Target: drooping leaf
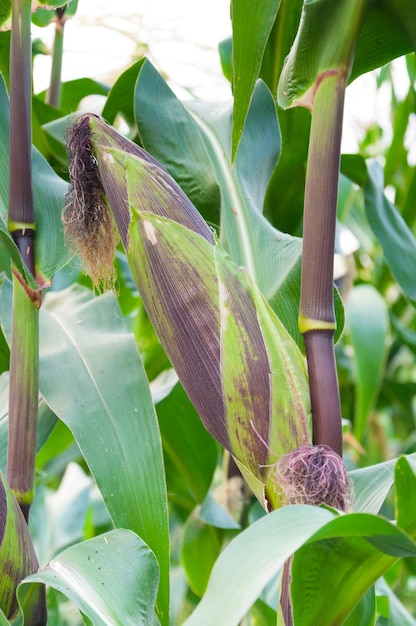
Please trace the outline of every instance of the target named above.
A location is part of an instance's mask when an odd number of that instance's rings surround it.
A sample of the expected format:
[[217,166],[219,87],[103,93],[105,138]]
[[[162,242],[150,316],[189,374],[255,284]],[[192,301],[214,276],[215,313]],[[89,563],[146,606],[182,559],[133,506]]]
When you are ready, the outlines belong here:
[[70,599],[95,626],[110,626],[116,624],[127,626],[139,625],[144,626],[154,623],[154,612],[159,576],[158,565],[154,555],[145,543],[131,531],[118,529],[71,547],[58,555],[46,566],[24,580],[19,587],[18,593],[19,603],[23,611],[25,621],[30,618],[30,606],[25,610],[33,583],[44,583],[59,591]]
[[[366,557],[367,548],[376,554],[379,560],[388,559],[389,564],[396,558],[383,555],[383,551],[402,555],[416,553],[416,544],[404,533],[392,524],[381,518],[364,514],[353,514],[338,516],[328,510],[304,505],[297,505],[282,508],[260,519],[235,538],[222,553],[214,566],[206,593],[195,611],[185,622],[185,626],[210,626],[215,623],[226,623],[230,626],[236,626],[240,621],[268,582],[272,579],[286,560],[305,543],[330,539],[334,541],[338,537],[352,537],[360,547],[361,556]],[[332,610],[330,615],[326,616],[326,608],[319,615],[319,623],[334,624]],[[307,620],[308,614],[301,618],[296,613],[295,624],[310,624],[315,622]],[[322,593],[319,600],[327,605],[328,593]],[[305,586],[296,593],[301,603],[305,590]],[[339,594],[348,599],[344,586],[339,587]],[[366,579],[364,575],[365,581],[353,583],[361,586],[364,594]],[[334,569],[330,577],[324,576],[325,583],[329,584],[329,578],[334,578]],[[342,552],[342,558],[346,561],[349,555]],[[377,549],[368,543],[368,539],[377,545]]]
[[[404,556],[394,536],[378,535],[374,532],[376,527],[386,523],[383,518],[357,515],[362,532],[361,536],[341,535],[329,542],[318,542],[314,544],[303,546],[295,556],[293,564],[293,581],[294,617],[295,623],[305,626],[319,619],[322,624],[342,623],[369,587],[392,566],[398,557]],[[413,459],[403,457],[396,462],[395,479],[397,499],[397,515],[398,525],[390,526],[404,532],[405,543],[416,539],[416,522],[414,514],[414,496],[416,485],[415,464]],[[336,519],[336,524],[347,525],[354,516],[347,516]],[[348,580],[349,593],[345,594],[341,581]],[[375,526],[373,531],[365,532],[365,523]],[[304,589],[314,589],[313,593],[304,594]],[[332,603],[326,602],[329,596]]]
[[[384,193],[384,180],[382,168],[376,161],[371,161],[368,165],[368,176],[364,191],[366,213],[370,226],[381,245],[387,262],[395,278],[404,292],[412,302],[416,304],[416,287],[414,279],[413,267],[416,262],[416,239],[397,209],[386,197]],[[400,249],[400,254],[396,253]]]

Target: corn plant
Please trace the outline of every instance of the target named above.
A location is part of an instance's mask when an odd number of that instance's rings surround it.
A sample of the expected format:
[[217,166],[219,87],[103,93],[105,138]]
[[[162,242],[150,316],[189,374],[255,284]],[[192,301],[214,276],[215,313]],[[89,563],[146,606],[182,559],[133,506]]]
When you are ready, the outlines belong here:
[[[408,165],[403,139],[414,101],[416,9],[406,0],[388,2],[309,0],[231,3],[233,41],[220,44],[221,61],[234,97],[223,105],[180,101],[147,58],[134,62],[110,88],[84,79],[65,85],[60,80],[64,21],[76,11],[76,3],[49,2],[32,15],[39,25],[55,20],[57,29],[51,87],[45,94],[31,94],[31,2],[17,0],[1,5],[3,22],[11,18],[11,48],[8,52],[6,29],[0,42],[10,65],[0,89],[1,289],[1,468],[7,470],[0,484],[2,585],[0,623],[47,624],[87,624],[184,624],[188,626],[255,624],[413,624],[416,607],[407,596],[415,553],[416,472],[411,378],[414,373],[414,211],[406,194],[414,192],[415,168]],[[396,190],[397,208],[385,195],[381,165],[367,158],[365,141],[358,155],[340,155],[345,90],[356,77],[406,54],[410,88],[405,102],[393,102],[395,138],[386,156],[385,177]],[[340,225],[357,235],[356,276],[346,271],[339,289],[334,285],[333,265]],[[89,92],[107,95],[101,115],[76,113],[78,102]],[[128,125],[129,137],[114,128],[120,115]],[[400,421],[393,413],[401,405]]]

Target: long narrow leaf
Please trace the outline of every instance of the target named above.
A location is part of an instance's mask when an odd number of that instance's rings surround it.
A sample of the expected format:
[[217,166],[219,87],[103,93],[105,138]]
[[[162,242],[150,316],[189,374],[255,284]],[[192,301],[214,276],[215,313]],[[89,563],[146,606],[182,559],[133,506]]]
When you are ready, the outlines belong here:
[[[166,623],[168,612],[168,581],[169,559],[166,493],[160,435],[147,381],[133,338],[125,331],[115,298],[110,294],[97,299],[87,290],[76,287],[46,298],[41,316],[40,385],[41,392],[51,408],[71,429],[103,495],[107,507],[116,526],[134,530],[147,542],[157,556],[161,573],[158,608],[162,622]],[[6,297],[6,285],[1,296]]]
[[30,617],[30,593],[34,583],[44,583],[54,588],[68,597],[95,626],[113,626],[118,623],[127,626],[148,626],[154,623],[154,610],[158,584],[158,567],[156,559],[146,544],[133,532],[125,530],[116,530],[69,548],[57,556],[45,567],[23,581],[18,590],[19,603],[23,611],[25,625]]
[[[275,511],[257,521],[232,541],[216,562],[204,597],[190,618],[185,622],[185,626],[210,626],[214,624],[225,623],[229,626],[236,626],[259,595],[263,588],[276,574],[287,559],[305,543],[340,537],[368,537],[377,542],[379,551],[372,547],[367,541],[359,539],[363,556],[367,556],[365,547],[390,563],[394,561],[394,557],[383,556],[379,550],[393,551],[401,554],[416,554],[416,545],[407,535],[385,520],[374,516],[362,514],[352,514],[339,517],[327,510],[303,505],[295,505]],[[328,621],[322,608],[319,617],[319,624],[334,624],[339,622]],[[306,617],[301,621],[295,621],[296,624],[310,624],[314,621],[305,621]],[[328,595],[324,593],[321,600],[327,602]],[[298,595],[302,599],[305,588]],[[343,558],[347,560],[348,554],[343,553]],[[324,579],[327,585],[329,580],[327,575]],[[345,590],[342,585],[341,592],[345,596]]]
[[232,155],[234,160],[242,134],[255,84],[259,75],[264,53],[268,39],[280,5],[280,0],[267,0],[260,4],[246,0],[234,0],[231,4],[231,12],[233,28],[233,88],[235,99],[233,119],[233,130]]
[[389,325],[387,304],[375,288],[369,285],[361,285],[354,288],[349,295],[348,302],[348,323],[354,351],[354,359],[356,366],[356,392],[354,418],[354,433],[357,439],[361,441],[365,432],[366,423],[369,413],[374,407],[382,381],[385,369],[388,346],[388,337]]
[[[394,276],[402,289],[412,302],[416,304],[416,286],[413,269],[416,265],[416,238],[395,206],[390,203],[384,194],[384,178],[381,166],[375,161],[371,161],[368,166],[368,176],[364,191],[366,214],[371,227],[382,247],[388,264]],[[399,248],[401,254],[396,254]]]

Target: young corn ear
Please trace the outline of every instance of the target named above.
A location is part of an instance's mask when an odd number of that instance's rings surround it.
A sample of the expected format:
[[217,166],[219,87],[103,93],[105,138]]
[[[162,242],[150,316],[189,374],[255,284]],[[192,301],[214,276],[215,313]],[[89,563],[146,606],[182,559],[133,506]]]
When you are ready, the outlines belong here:
[[[171,177],[152,157],[120,135],[96,116],[86,115],[79,119],[69,140],[69,156],[83,158],[70,164],[72,179],[68,201],[64,216],[68,236],[71,240],[82,231],[74,247],[79,251],[84,245],[95,247],[98,240],[90,241],[89,222],[101,219],[102,211],[109,211],[118,229],[135,279],[148,314],[163,346],[207,430],[231,453],[257,497],[266,509],[276,508],[287,501],[276,479],[275,464],[294,450],[307,447],[310,440],[310,406],[308,381],[304,360],[297,346],[246,271],[234,264],[196,209]],[[85,174],[93,183],[93,190],[84,184]],[[87,221],[86,234],[82,232],[83,221]],[[110,221],[106,216],[104,222],[106,230]],[[78,147],[82,136],[82,150]]]
[[18,611],[16,596],[16,589],[21,580],[38,569],[38,564],[29,533],[28,527],[18,504],[7,484],[0,474],[0,570],[2,574],[0,578],[0,608],[9,620],[14,618]]

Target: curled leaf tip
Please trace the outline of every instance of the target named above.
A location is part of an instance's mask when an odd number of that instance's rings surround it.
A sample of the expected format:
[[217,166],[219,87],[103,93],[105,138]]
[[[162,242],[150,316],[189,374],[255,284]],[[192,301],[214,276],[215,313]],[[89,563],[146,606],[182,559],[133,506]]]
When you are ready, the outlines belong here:
[[303,445],[284,456],[274,467],[274,476],[276,487],[282,494],[282,500],[284,505],[299,504],[305,504],[317,506],[324,504],[343,511],[351,510],[352,500],[352,493],[349,479],[341,458],[329,446],[321,445]]
[[113,286],[115,281],[114,258],[118,239],[112,215],[107,203],[99,171],[97,160],[93,153],[90,123],[91,114],[86,114],[79,117],[68,133],[67,141],[70,181],[62,217],[66,239],[74,252],[80,256],[88,273],[97,287],[105,289]]

